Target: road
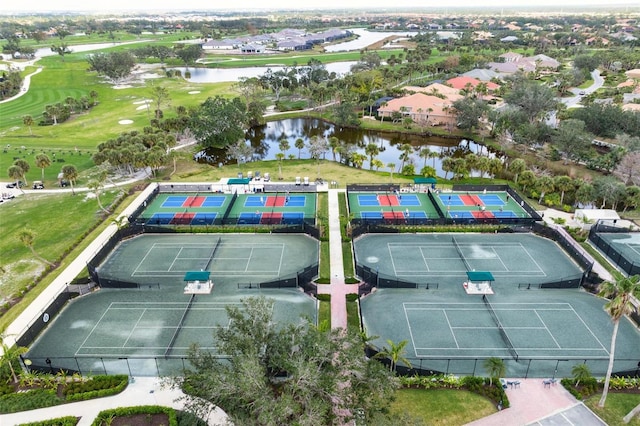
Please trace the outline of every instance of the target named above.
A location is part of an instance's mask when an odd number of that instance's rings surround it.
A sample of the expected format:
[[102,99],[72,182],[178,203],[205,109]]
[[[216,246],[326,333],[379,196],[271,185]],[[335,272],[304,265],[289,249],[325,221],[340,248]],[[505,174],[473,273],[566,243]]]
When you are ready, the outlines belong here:
[[[580,102],[584,96],[591,94],[603,86],[604,82],[604,78],[600,74],[600,70],[595,70],[590,73],[594,83],[589,87],[584,89],[574,88],[570,89],[570,92],[574,95],[569,97],[557,98],[558,101],[564,103],[567,109],[581,107]],[[552,127],[556,128],[557,124],[556,111],[551,111],[548,116],[547,120],[547,124]],[[580,96],[580,92],[584,92],[584,94]]]

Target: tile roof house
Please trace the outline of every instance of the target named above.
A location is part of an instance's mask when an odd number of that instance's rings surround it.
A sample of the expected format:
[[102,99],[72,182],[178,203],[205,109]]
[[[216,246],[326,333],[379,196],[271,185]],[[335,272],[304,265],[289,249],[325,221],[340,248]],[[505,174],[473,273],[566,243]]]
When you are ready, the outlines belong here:
[[476,68],[467,72],[462,74],[464,76],[471,77],[477,79],[481,81],[490,81],[494,78],[498,78],[499,74],[493,70]]
[[424,123],[431,126],[446,125],[455,125],[457,119],[452,107],[452,101],[423,93],[417,93],[407,96],[391,100],[380,106],[378,110],[378,116],[382,118],[391,118],[394,112],[400,112],[403,116],[407,116],[417,123]]
[[499,55],[499,57],[504,59],[505,62],[515,62],[523,58],[523,55],[513,52],[506,52],[506,53]]
[[483,82],[477,79],[471,77],[465,76],[460,76],[453,78],[446,81],[447,84],[456,89],[461,90],[465,89],[469,85],[474,89],[478,84],[482,83],[486,84],[487,88],[489,92],[493,92],[501,87],[497,84],[492,82]]
[[403,89],[407,92],[411,92],[422,93],[438,97],[445,97],[451,102],[459,99],[463,97],[459,92],[459,90],[449,86],[439,83],[433,83],[429,85],[424,87],[414,86],[404,86]]

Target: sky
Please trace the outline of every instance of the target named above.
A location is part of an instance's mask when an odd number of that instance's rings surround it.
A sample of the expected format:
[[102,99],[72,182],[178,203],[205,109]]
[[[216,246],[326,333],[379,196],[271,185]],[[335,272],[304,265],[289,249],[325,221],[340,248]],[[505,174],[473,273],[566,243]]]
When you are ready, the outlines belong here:
[[91,2],[76,0],[24,0],[16,2],[7,0],[0,2],[0,12],[65,11],[101,11],[136,10],[140,11],[179,10],[197,10],[234,9],[238,10],[257,9],[306,9],[343,9],[347,8],[362,9],[384,8],[389,9],[390,5],[393,9],[409,7],[418,7],[422,8],[435,7],[439,9],[447,7],[470,7],[477,8],[481,6],[504,8],[530,7],[535,6],[546,7],[550,6],[568,8],[579,6],[608,5],[626,5],[638,7],[638,0],[484,0],[392,0],[310,0],[302,2],[290,0],[245,0],[239,3],[216,0],[108,0],[104,2]]

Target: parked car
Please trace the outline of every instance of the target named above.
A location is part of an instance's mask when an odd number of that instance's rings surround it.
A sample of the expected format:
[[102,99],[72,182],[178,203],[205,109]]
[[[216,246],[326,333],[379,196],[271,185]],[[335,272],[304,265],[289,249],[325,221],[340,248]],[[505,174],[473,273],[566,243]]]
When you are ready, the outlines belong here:
[[44,185],[42,181],[34,181],[33,184],[33,189],[44,189]]
[[17,185],[16,182],[11,182],[6,185],[7,188],[14,188],[18,187],[22,188],[25,185],[23,181],[18,181]]
[[579,95],[582,96],[586,94],[587,93],[583,90],[579,92]]

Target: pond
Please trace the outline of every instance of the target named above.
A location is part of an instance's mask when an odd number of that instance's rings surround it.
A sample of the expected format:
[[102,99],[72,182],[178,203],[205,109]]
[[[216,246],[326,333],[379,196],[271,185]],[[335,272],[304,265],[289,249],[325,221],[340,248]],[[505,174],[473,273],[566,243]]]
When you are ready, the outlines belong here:
[[[247,132],[246,141],[251,144],[254,152],[253,160],[276,160],[276,154],[280,153],[279,140],[286,139],[291,147],[284,155],[293,155],[297,158],[310,158],[309,153],[305,148],[299,151],[295,146],[295,141],[299,138],[307,144],[312,136],[321,136],[327,138],[334,136],[350,146],[352,150],[365,155],[365,147],[371,143],[377,144],[381,151],[377,157],[385,165],[380,170],[388,171],[387,164],[394,163],[397,171],[402,164],[400,147],[405,143],[414,146],[414,152],[410,155],[417,174],[424,165],[426,161],[418,155],[421,149],[426,148],[445,157],[453,156],[458,157],[471,153],[492,157],[496,156],[484,146],[475,142],[462,139],[450,139],[439,137],[427,137],[395,133],[383,133],[360,129],[343,129],[318,119],[306,118],[295,118],[269,122],[263,126],[255,127]],[[210,148],[195,154],[196,160],[214,165],[234,163],[235,161],[227,156],[224,150]],[[428,158],[425,164],[429,166],[435,166],[438,176],[445,176],[441,164],[442,158]],[[334,160],[332,153],[328,152],[324,159]],[[362,169],[369,169],[368,155]],[[334,161],[340,161],[339,155]]]
[[358,28],[356,29],[351,29],[352,32],[359,36],[357,39],[324,47],[326,52],[335,52],[346,51],[361,50],[390,36],[409,37],[415,36],[420,33],[413,31],[407,31],[399,32],[401,31],[389,32],[371,32],[364,28]]
[[[187,71],[192,75],[186,80],[196,83],[211,83],[235,81],[242,77],[248,78],[262,76],[270,67],[273,72],[283,70],[283,66],[272,66],[268,67],[255,67],[233,68],[212,68],[176,67],[171,70],[179,70],[184,76]],[[351,66],[355,64],[355,61],[346,61],[344,62],[337,62],[326,64],[326,68],[329,73],[334,72],[340,77],[350,72]]]

